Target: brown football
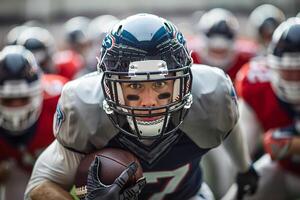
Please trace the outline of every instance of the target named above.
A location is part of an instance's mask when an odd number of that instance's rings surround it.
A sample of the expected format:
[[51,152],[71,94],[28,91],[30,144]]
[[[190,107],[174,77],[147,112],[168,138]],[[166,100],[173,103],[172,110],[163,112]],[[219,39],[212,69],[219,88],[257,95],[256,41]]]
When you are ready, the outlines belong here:
[[122,149],[116,148],[105,148],[95,152],[88,155],[82,159],[78,167],[75,179],[76,193],[78,197],[86,193],[86,186],[85,188],[87,182],[88,170],[96,155],[100,158],[101,163],[99,173],[99,179],[103,184],[108,185],[112,184],[117,177],[133,162],[135,162],[138,164],[138,168],[135,174],[129,181],[128,185],[133,185],[137,180],[143,176],[143,171],[139,161],[135,155],[128,151]]

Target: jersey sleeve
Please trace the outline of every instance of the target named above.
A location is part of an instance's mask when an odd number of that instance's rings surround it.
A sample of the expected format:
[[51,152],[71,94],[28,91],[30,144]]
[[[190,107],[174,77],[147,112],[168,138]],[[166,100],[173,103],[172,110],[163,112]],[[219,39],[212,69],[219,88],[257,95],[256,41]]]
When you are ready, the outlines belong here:
[[79,101],[74,90],[76,86],[76,82],[71,81],[64,87],[56,109],[56,112],[54,116],[53,126],[54,134],[58,142],[64,147],[76,152],[84,153],[88,152],[93,148],[89,142],[89,133],[85,123],[84,123],[86,119],[82,119],[78,107],[81,106]]
[[193,77],[192,93],[193,97],[193,103],[182,125],[182,130],[187,133],[190,138],[200,147],[205,148],[212,148],[220,145],[234,127],[239,117],[236,93],[230,78],[228,76],[223,70],[205,65],[196,65],[192,67]]

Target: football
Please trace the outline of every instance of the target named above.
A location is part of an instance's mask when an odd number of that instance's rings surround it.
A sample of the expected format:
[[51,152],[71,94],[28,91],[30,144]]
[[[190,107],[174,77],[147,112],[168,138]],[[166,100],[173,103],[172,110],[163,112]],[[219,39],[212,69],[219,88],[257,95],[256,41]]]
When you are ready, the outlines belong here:
[[143,176],[143,171],[140,163],[136,156],[130,152],[122,149],[116,148],[105,148],[95,152],[88,155],[82,159],[78,167],[75,179],[76,195],[79,197],[86,194],[86,186],[89,167],[97,155],[100,159],[101,163],[99,173],[99,179],[103,184],[108,185],[112,184],[117,177],[133,162],[135,162],[139,165],[135,174],[129,181],[127,184],[132,185],[140,178]]

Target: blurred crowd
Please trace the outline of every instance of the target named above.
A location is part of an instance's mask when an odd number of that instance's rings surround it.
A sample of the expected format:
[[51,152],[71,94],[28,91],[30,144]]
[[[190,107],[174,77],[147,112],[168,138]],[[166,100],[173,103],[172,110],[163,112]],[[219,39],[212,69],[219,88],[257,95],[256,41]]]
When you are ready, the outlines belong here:
[[[189,32],[186,36],[188,49],[195,65],[192,67],[201,67],[202,64],[223,69],[230,77],[234,83],[239,99],[240,117],[244,138],[248,145],[248,149],[253,160],[253,165],[259,173],[261,180],[256,194],[245,199],[300,199],[300,134],[300,12],[296,17],[287,18],[281,9],[269,4],[264,4],[254,9],[248,17],[247,22],[255,32],[255,38],[244,37],[238,34],[245,29],[246,24],[240,24],[236,16],[228,10],[221,8],[216,8],[203,12],[198,18],[193,26],[197,32]],[[92,19],[82,16],[77,16],[70,19],[61,26],[64,34],[63,44],[57,44],[57,38],[38,21],[32,20],[14,27],[7,33],[5,46],[0,52],[0,200],[13,200],[22,199],[33,166],[40,153],[54,140],[53,129],[53,116],[64,84],[96,70],[102,42],[108,32],[120,19],[111,15],[102,15]],[[233,199],[231,193],[234,188],[236,170],[233,166],[232,161],[226,155],[224,147],[220,146],[207,154],[203,159],[204,179],[212,190],[215,199]]]

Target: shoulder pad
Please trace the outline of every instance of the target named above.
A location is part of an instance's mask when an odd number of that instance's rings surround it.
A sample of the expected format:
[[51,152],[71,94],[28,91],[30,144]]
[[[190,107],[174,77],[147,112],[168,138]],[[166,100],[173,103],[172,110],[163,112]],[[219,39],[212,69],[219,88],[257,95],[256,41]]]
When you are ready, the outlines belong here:
[[103,97],[101,85],[101,75],[92,72],[91,74],[67,83],[64,88],[58,104],[53,126],[55,135],[58,141],[65,147],[81,152],[87,152],[91,151],[95,148],[102,148],[117,132],[116,128],[112,124],[104,111],[103,112],[102,105]]
[[181,129],[198,145],[203,148],[210,148],[218,146],[225,138],[235,125],[239,117],[238,113],[237,100],[235,92],[230,78],[221,69],[204,65],[196,65],[192,66],[193,80],[192,88],[193,102],[192,106],[182,125]]

